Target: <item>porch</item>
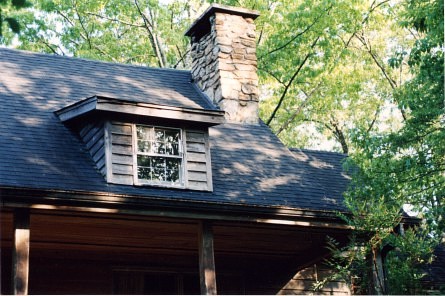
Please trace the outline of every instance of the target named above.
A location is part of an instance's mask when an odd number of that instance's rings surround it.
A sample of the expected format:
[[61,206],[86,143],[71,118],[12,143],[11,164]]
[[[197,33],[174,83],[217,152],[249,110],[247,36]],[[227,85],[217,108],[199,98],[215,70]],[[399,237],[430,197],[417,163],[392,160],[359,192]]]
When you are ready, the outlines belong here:
[[[319,262],[327,255],[326,239],[328,235],[340,241],[346,241],[348,231],[339,227],[324,227],[307,223],[284,223],[277,221],[225,221],[221,219],[206,220],[190,218],[169,217],[125,213],[110,210],[102,212],[49,207],[24,210],[5,208],[1,209],[1,293],[11,295],[23,276],[23,269],[28,263],[29,271],[27,286],[28,294],[191,294],[212,293],[213,278],[216,274],[216,286],[218,294],[306,294],[315,279],[313,274],[298,277],[298,272]],[[346,293],[342,283],[332,283],[328,288],[330,292]],[[25,238],[14,237],[14,231],[25,229]],[[29,256],[23,253],[21,248],[29,242]],[[28,229],[29,240],[26,236],[26,225]]]

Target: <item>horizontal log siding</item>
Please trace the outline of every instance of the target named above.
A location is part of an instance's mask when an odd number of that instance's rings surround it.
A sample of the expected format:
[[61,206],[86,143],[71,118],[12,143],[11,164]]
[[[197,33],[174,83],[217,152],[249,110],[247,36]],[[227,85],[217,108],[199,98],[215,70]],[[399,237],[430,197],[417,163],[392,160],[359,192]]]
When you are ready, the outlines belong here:
[[187,188],[197,190],[206,190],[211,191],[212,189],[211,162],[210,164],[210,153],[208,137],[208,133],[204,131],[190,130],[185,130],[185,141],[186,161],[185,166],[186,170]]
[[317,281],[321,281],[331,275],[333,271],[328,267],[324,265],[315,265],[304,269],[297,273],[278,293],[280,295],[307,295],[311,294],[324,295],[352,295],[346,283],[342,281],[338,280],[329,280],[319,291],[314,291],[314,285]]
[[93,123],[88,123],[85,127],[81,129],[80,133],[79,133],[89,152],[96,165],[97,168],[101,173],[104,177],[106,174],[105,149],[104,130],[104,126],[103,122],[97,122]]
[[132,185],[134,181],[133,144],[132,136],[133,138],[132,124],[116,122],[112,122],[107,124],[109,140],[110,144],[108,148],[110,154],[109,159],[110,168],[107,172],[111,175],[108,179],[110,182],[128,185]]

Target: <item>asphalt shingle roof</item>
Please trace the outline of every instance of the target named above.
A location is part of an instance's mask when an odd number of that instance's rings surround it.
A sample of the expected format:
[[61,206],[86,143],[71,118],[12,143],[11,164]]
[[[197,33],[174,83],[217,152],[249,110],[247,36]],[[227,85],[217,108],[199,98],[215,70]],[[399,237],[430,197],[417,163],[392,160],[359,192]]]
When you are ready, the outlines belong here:
[[191,76],[189,71],[156,69],[40,54],[0,48],[0,117],[2,121],[0,128],[0,187],[19,187],[54,190],[103,192],[174,199],[268,207],[283,207],[314,210],[344,210],[341,193],[346,189],[348,178],[342,173],[341,162],[345,156],[335,153],[300,150],[288,150],[266,125],[224,124],[210,128],[210,136],[214,192],[204,192],[108,184],[96,169],[94,163],[82,143],[56,116],[53,112],[94,94],[141,102],[190,108],[215,109],[191,82]]

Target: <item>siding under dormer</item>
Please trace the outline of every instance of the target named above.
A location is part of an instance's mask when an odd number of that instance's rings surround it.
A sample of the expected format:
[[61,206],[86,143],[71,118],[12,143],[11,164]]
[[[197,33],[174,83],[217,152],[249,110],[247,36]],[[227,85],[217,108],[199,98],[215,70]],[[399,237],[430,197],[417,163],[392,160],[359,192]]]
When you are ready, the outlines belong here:
[[210,160],[210,151],[208,137],[208,132],[193,130],[187,130],[184,132],[185,136],[185,145],[186,155],[185,159],[186,173],[187,187],[192,189],[201,190],[206,190],[213,191],[212,182]]
[[133,151],[133,125],[128,123],[112,122],[107,122],[106,125],[105,136],[107,144],[107,181],[113,183],[129,185],[134,185],[134,179],[133,175],[135,170],[134,168]]
[[79,133],[80,136],[95,163],[97,168],[103,176],[106,176],[106,159],[105,155],[104,122],[97,122],[89,123],[82,128]]

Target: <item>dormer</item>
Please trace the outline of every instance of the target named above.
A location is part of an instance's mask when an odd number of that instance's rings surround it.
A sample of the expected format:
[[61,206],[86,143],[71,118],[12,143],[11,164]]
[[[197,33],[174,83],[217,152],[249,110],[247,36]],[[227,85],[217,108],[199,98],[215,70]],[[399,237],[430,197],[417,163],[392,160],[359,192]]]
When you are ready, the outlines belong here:
[[98,96],[94,96],[75,103],[59,110],[56,113],[60,120],[78,134],[87,148],[97,167],[108,183],[139,186],[153,186],[208,191],[212,191],[211,161],[208,134],[208,128],[224,122],[224,112],[219,110],[212,110],[166,106]]

